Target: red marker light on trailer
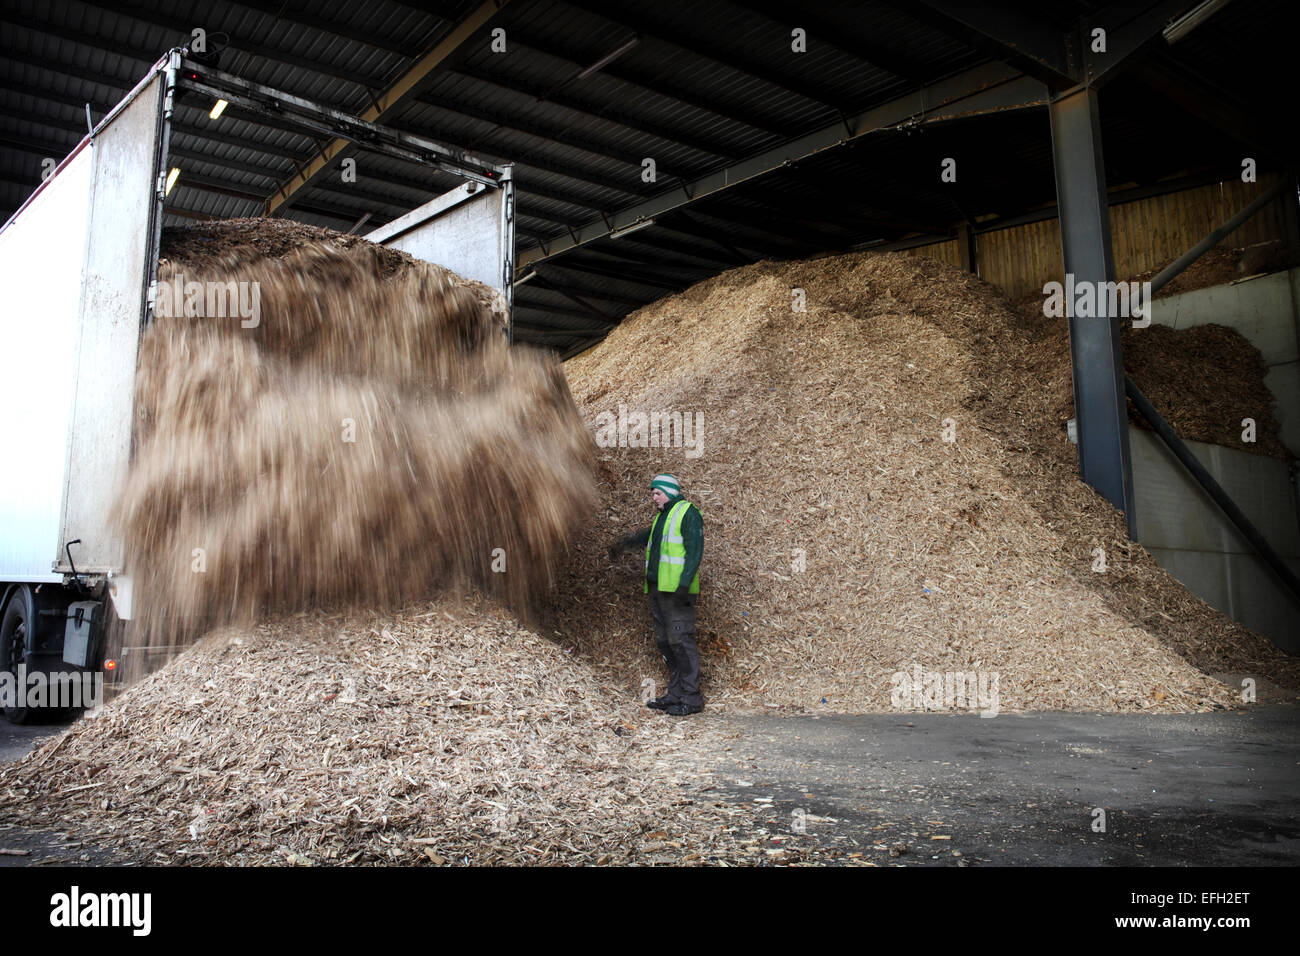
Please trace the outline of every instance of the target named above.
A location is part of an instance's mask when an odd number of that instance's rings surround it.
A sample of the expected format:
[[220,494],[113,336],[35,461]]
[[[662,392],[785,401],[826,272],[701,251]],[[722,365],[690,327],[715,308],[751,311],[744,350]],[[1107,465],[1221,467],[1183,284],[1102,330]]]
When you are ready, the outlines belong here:
[[104,662],[103,669],[106,671],[112,671],[116,669],[117,663],[114,659],[109,659]]

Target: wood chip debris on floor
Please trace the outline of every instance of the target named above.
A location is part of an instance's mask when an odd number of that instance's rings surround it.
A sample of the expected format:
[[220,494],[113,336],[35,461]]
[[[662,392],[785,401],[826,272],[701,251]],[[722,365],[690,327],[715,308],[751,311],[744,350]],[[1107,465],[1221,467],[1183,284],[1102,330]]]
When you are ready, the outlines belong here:
[[[693,740],[711,732],[708,723],[677,720],[645,710],[639,699],[613,691],[583,662],[518,624],[499,605],[441,602],[383,615],[304,614],[252,627],[219,630],[102,709],[0,773],[0,821],[75,830],[88,844],[145,864],[434,864],[713,863],[750,858],[753,841],[737,823],[748,811],[694,794]],[[781,849],[786,862],[812,857],[818,852],[811,846]]]

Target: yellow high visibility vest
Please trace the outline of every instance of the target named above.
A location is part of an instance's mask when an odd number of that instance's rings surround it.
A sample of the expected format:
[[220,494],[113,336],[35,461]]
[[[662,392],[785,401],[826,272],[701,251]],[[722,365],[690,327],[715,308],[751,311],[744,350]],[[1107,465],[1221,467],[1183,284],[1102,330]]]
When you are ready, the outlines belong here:
[[[675,592],[679,586],[685,562],[686,551],[682,534],[682,523],[685,513],[692,504],[684,499],[675,503],[667,512],[667,523],[662,536],[657,573],[657,589],[661,592]],[[653,541],[655,530],[664,514],[661,510],[652,522],[650,538],[647,542],[645,557],[645,573],[649,571],[650,548]],[[690,594],[698,594],[701,588],[698,567],[689,587]],[[649,587],[643,573],[644,591],[648,594]]]

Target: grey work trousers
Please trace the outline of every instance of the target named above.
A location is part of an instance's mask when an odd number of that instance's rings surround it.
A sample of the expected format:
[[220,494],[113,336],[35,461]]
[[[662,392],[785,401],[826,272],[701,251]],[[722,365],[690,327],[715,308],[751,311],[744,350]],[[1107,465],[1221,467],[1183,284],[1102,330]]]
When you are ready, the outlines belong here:
[[692,706],[703,706],[699,685],[699,657],[696,639],[696,595],[680,595],[652,590],[649,596],[656,645],[668,669],[669,681],[665,697],[672,701]]

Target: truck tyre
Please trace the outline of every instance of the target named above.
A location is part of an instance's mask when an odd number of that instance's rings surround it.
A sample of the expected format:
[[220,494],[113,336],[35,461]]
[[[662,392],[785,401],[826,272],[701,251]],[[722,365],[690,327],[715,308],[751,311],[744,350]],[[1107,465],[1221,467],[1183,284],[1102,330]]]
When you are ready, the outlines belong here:
[[[11,687],[17,692],[18,669],[27,659],[30,632],[34,622],[30,593],[26,587],[19,587],[13,591],[0,619],[0,673],[5,672],[13,675]],[[26,707],[8,706],[15,701],[4,700],[3,712],[6,718],[14,724],[25,724],[36,718],[36,709]]]

